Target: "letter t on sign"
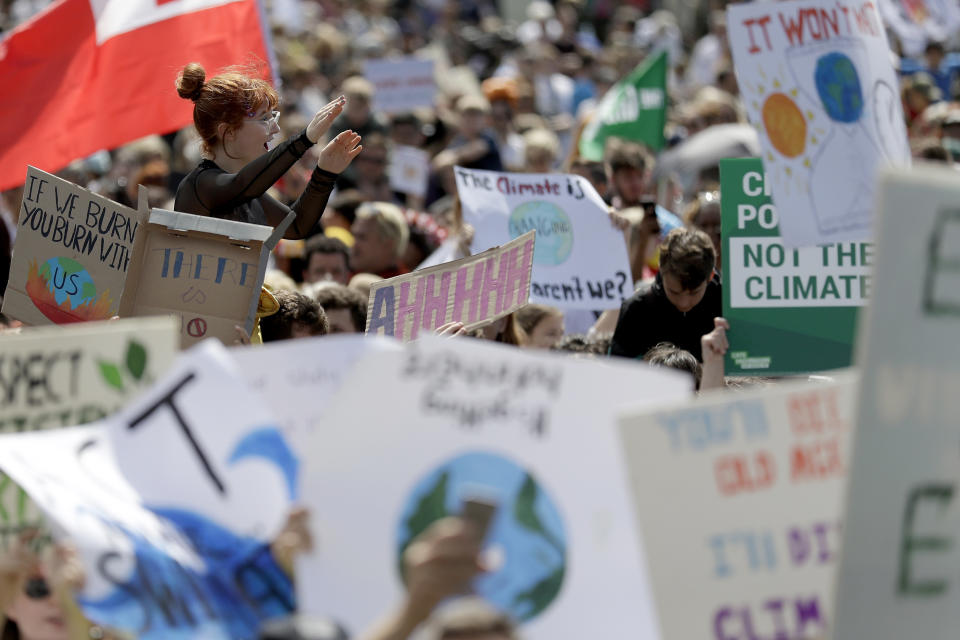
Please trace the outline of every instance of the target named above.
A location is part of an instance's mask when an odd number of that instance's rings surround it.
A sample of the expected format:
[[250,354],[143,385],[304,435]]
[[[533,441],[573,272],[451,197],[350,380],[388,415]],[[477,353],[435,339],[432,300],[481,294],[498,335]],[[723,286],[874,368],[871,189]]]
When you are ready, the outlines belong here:
[[132,419],[128,425],[128,429],[134,430],[139,426],[149,417],[162,407],[167,406],[186,436],[191,446],[196,453],[207,474],[222,495],[226,495],[226,488],[214,470],[204,451],[194,437],[191,429],[173,401],[175,395],[197,376],[193,373],[189,373],[175,385],[162,397],[138,416]]

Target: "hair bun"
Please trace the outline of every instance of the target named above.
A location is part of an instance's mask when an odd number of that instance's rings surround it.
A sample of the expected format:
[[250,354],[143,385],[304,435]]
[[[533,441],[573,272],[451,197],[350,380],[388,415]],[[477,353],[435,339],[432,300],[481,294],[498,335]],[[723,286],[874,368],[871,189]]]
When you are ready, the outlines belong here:
[[178,74],[176,86],[179,97],[196,102],[200,96],[203,88],[206,76],[205,71],[201,65],[197,63],[190,63],[184,67],[182,71]]

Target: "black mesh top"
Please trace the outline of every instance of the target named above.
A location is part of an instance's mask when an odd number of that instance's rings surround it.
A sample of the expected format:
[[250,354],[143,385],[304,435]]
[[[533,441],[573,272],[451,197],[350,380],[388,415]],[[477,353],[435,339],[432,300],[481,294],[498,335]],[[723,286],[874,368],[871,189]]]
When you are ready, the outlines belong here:
[[176,211],[274,227],[282,222],[291,209],[298,215],[285,234],[288,239],[305,238],[318,223],[338,175],[316,167],[305,190],[292,206],[288,207],[265,192],[294,165],[312,145],[304,130],[300,135],[285,141],[245,166],[238,173],[228,173],[210,160],[205,159],[182,180],[177,190],[174,207]]

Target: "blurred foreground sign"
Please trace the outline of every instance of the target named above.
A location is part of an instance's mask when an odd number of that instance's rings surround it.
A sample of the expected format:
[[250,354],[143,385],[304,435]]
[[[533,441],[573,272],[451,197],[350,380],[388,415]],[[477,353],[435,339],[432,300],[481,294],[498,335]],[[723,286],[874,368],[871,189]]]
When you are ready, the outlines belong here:
[[627,414],[620,421],[638,525],[642,531],[663,638],[715,639],[782,638],[805,640],[824,637],[830,625],[853,416],[855,377],[848,373],[835,382],[785,385],[749,393],[706,394],[693,404]]
[[960,192],[954,171],[925,167],[914,171],[886,174],[881,181],[875,289],[858,346],[863,374],[838,591],[835,638],[887,639],[919,637],[931,640],[954,638],[960,619],[960,464],[960,393],[960,226]]

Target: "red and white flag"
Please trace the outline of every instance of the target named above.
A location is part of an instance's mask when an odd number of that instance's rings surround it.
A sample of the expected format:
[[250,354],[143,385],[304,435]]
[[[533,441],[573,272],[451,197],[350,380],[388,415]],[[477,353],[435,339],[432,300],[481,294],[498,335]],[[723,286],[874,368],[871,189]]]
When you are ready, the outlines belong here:
[[28,164],[53,173],[75,160],[101,149],[111,149],[146,135],[173,131],[192,122],[192,103],[177,96],[174,83],[178,72],[187,62],[200,62],[211,76],[224,66],[269,60],[269,50],[258,0],[59,0],[36,17],[11,32],[0,43],[0,78],[5,86],[0,121],[0,191],[24,182]]

